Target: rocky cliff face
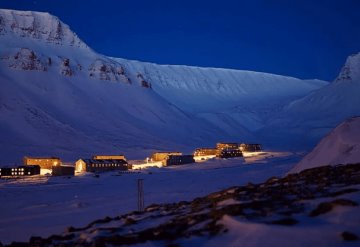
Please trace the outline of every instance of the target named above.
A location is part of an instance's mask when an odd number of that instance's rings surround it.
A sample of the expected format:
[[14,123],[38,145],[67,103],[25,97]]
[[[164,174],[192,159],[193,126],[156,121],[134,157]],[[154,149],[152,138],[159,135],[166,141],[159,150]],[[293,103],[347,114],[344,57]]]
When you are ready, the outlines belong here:
[[58,18],[47,13],[28,11],[0,10],[0,35],[12,34],[19,37],[26,38],[41,40],[51,43],[61,45],[69,45],[71,46],[87,48],[87,45],[79,39],[77,35],[70,30],[69,26],[61,22]]
[[360,53],[356,53],[358,54],[354,54],[348,57],[345,64],[342,69],[339,75],[336,79],[335,81],[337,82],[344,81],[358,81],[360,84]]
[[29,70],[46,71],[47,69],[48,64],[46,62],[46,58],[42,57],[37,54],[32,50],[27,48],[21,48],[16,54],[7,58],[10,69],[11,68],[23,70]]

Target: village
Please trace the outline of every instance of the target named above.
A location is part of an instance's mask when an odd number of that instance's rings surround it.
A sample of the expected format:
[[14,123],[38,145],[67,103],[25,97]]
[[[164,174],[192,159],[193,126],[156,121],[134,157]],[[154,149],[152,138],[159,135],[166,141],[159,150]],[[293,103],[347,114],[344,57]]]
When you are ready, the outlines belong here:
[[215,148],[198,148],[191,154],[185,154],[177,151],[155,152],[149,157],[143,160],[134,160],[130,161],[126,159],[125,155],[121,154],[115,155],[94,155],[89,158],[79,158],[75,163],[62,162],[61,158],[57,157],[31,157],[25,156],[23,159],[23,165],[19,166],[5,167],[0,167],[0,178],[19,178],[27,176],[41,175],[62,176],[73,176],[88,173],[86,172],[97,174],[108,171],[119,171],[121,172],[133,170],[139,170],[154,167],[162,168],[160,167],[175,166],[203,162],[210,159],[223,159],[243,157],[245,153],[254,153],[262,151],[262,147],[260,144],[232,143],[217,143]]

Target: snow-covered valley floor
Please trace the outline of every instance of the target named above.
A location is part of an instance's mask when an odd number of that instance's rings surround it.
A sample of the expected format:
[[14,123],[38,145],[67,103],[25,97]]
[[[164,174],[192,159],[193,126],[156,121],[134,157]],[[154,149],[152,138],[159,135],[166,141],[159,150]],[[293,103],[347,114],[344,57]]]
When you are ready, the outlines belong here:
[[71,178],[61,177],[48,177],[44,176],[15,180],[0,180],[0,240],[4,245],[14,241],[27,241],[32,236],[39,236],[46,237],[52,234],[62,232],[69,226],[82,227],[94,220],[108,216],[112,217],[132,211],[137,210],[137,179],[144,178],[145,206],[155,203],[170,203],[193,199],[200,196],[204,196],[210,193],[228,188],[232,186],[244,185],[249,182],[256,183],[262,182],[273,176],[283,176],[300,160],[302,154],[283,152],[268,152],[253,156],[248,156],[244,159],[215,159],[204,162],[173,167],[147,169],[130,174],[104,173],[97,178],[90,174]]

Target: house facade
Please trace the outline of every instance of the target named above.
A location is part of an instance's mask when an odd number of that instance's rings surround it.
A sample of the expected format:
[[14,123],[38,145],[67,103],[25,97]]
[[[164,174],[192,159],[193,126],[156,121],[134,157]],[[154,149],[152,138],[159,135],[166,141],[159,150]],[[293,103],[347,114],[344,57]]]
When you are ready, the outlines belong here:
[[39,165],[41,169],[52,169],[53,166],[57,166],[61,164],[61,162],[60,158],[54,157],[24,157],[23,161],[24,165]]
[[237,143],[217,143],[216,146],[217,147],[216,156],[219,158],[228,158],[241,157],[243,156],[242,152],[239,147],[239,144]]
[[193,163],[195,162],[194,157],[193,155],[168,155],[164,161],[163,162],[165,166],[178,165],[188,164]]
[[96,155],[92,156],[92,159],[101,160],[116,159],[121,159],[126,160],[125,155],[121,154],[117,155]]
[[262,148],[261,144],[247,144],[243,143],[241,144],[240,145],[240,150],[246,152],[258,152],[262,150]]
[[0,177],[15,177],[26,176],[39,175],[40,173],[40,166],[36,165],[29,165],[25,166],[11,167],[0,168]]
[[73,166],[66,166],[60,165],[58,166],[53,166],[52,169],[52,176],[74,176],[75,174],[75,167]]
[[194,156],[205,156],[216,155],[217,149],[215,148],[197,148],[194,153]]
[[127,170],[130,168],[127,162],[123,159],[79,159],[76,163],[75,168],[76,172],[101,172],[115,170]]
[[157,152],[152,154],[151,159],[153,161],[163,161],[170,155],[182,155],[182,153],[180,152]]

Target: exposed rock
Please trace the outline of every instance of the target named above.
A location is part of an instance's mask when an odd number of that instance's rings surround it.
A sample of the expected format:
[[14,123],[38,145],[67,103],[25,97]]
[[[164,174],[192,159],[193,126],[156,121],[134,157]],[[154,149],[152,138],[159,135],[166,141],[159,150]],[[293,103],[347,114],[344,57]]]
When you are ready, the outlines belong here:
[[359,81],[360,79],[360,53],[356,54],[354,54],[348,57],[345,64],[341,70],[340,74],[339,75],[335,81],[338,82],[342,82],[342,81],[346,82],[353,81]]
[[63,58],[62,61],[60,69],[60,73],[63,75],[68,76],[72,76],[74,73],[70,65],[70,60],[67,58]]
[[343,240],[348,241],[355,241],[359,240],[359,237],[355,234],[350,232],[344,231],[341,235],[343,239]]
[[139,81],[141,86],[145,88],[149,88],[151,89],[152,87],[151,83],[150,83],[144,79],[143,75],[140,73],[139,74],[138,72],[137,77]]
[[0,34],[9,33],[17,36],[29,38],[42,40],[46,42],[63,45],[67,45],[79,47],[88,48],[87,45],[80,40],[75,33],[73,33],[67,25],[61,22],[58,18],[47,13],[43,13],[30,11],[24,11],[8,10],[2,9],[0,12]]
[[94,63],[91,64],[88,70],[89,70],[89,76],[100,80],[104,80],[118,82],[131,83],[130,79],[125,75],[125,71],[123,67],[119,64],[113,62],[107,61],[101,59],[97,59]]
[[313,217],[330,212],[335,206],[358,206],[358,203],[354,202],[350,200],[344,199],[339,199],[329,202],[324,202],[319,204],[316,209],[315,209],[308,215],[311,217]]
[[9,59],[9,67],[17,69],[26,70],[32,70],[45,71],[47,70],[46,63],[47,62],[42,62],[35,52],[32,50],[27,48],[23,48],[13,56],[12,55]]
[[298,220],[291,218],[284,218],[282,219],[281,219],[269,222],[272,224],[283,225],[291,226],[294,225],[298,223]]

